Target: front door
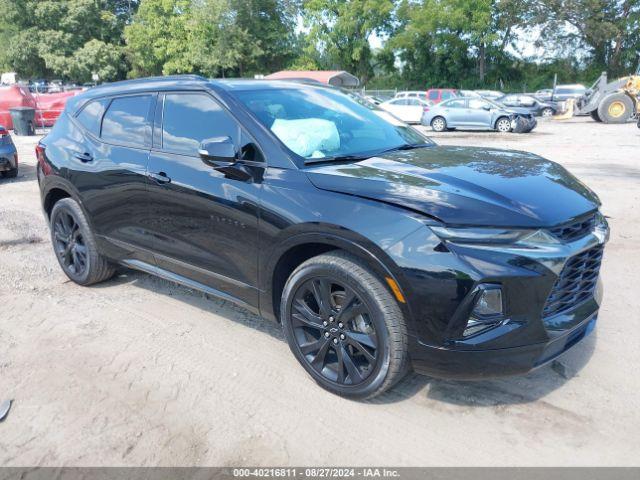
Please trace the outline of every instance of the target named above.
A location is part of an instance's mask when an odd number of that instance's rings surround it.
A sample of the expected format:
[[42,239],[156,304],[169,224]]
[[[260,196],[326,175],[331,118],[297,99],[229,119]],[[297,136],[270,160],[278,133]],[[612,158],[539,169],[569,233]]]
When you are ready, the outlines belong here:
[[[257,263],[258,259],[257,236],[259,201],[265,165],[259,151],[228,112],[206,92],[173,92],[160,95],[156,112],[153,147],[150,154],[148,170],[151,181],[149,192],[151,215],[157,221],[154,230],[154,248],[157,266],[162,269],[228,295],[250,305],[257,306]],[[219,168],[200,158],[198,151],[202,141],[217,137],[230,137],[236,146],[239,157],[238,170],[232,168]]]
[[493,114],[491,111],[492,105],[483,99],[471,98],[468,102],[469,121],[471,126],[481,128],[492,127],[492,118]]

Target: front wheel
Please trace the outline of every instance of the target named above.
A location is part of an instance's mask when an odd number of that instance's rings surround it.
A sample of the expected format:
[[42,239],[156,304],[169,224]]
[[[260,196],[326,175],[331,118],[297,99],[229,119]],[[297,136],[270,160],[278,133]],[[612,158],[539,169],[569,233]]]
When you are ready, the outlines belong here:
[[541,113],[542,117],[550,117],[554,115],[554,110],[551,108],[547,107],[543,109]]
[[497,120],[496,125],[496,130],[502,133],[506,133],[511,131],[512,128],[510,119],[506,117],[502,117]]
[[342,396],[359,399],[370,398],[387,390],[403,377],[408,368],[407,337],[405,320],[396,300],[374,273],[356,259],[342,252],[333,252],[312,258],[302,264],[292,273],[285,286],[280,310],[283,329],[288,343],[295,357],[318,384],[327,390]]
[[603,99],[598,107],[597,112],[600,119],[605,123],[624,123],[633,116],[634,104],[630,97],[625,93],[613,93]]

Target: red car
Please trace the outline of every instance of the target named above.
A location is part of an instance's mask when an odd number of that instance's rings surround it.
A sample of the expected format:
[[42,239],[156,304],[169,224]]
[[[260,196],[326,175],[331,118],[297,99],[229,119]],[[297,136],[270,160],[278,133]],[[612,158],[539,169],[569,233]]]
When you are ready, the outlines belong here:
[[428,89],[426,93],[427,93],[427,99],[434,104],[440,103],[442,101],[459,96],[457,89],[449,89],[435,88],[433,89]]
[[63,110],[68,98],[79,93],[75,91],[47,94],[32,94],[26,86],[20,85],[0,86],[0,124],[8,129],[13,129],[13,124],[9,110],[15,107],[31,107],[36,110],[35,121],[37,127],[49,127],[53,125]]

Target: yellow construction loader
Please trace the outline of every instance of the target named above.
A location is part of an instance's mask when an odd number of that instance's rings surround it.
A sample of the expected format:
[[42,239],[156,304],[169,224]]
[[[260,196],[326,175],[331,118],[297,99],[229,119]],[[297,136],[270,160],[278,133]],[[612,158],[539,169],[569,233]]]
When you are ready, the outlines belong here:
[[[589,114],[595,121],[606,123],[625,123],[640,112],[640,62],[635,73],[608,83],[606,71],[602,73],[600,77],[594,84],[583,96],[575,100],[573,115]],[[571,109],[570,103],[567,109]]]

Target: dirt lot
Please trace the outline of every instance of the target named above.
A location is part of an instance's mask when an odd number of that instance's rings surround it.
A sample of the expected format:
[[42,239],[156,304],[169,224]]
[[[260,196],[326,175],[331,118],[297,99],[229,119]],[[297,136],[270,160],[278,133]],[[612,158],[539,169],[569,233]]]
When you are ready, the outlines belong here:
[[278,328],[239,308],[145,274],[127,271],[103,285],[85,289],[69,282],[57,266],[40,209],[33,151],[37,138],[18,138],[22,172],[15,181],[0,180],[0,399],[14,398],[13,408],[0,427],[0,465],[263,465],[638,465],[640,441],[640,295],[635,293],[640,265],[640,131],[633,125],[600,125],[584,118],[561,123],[546,120],[530,135],[454,132],[434,136],[442,144],[495,146],[532,151],[562,163],[600,195],[613,230],[603,266],[605,297],[596,332],[555,363],[525,377],[470,383],[435,380],[413,375],[381,399],[367,403],[343,400],[320,389],[294,361]]

